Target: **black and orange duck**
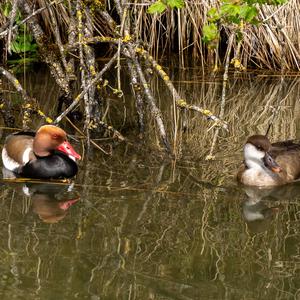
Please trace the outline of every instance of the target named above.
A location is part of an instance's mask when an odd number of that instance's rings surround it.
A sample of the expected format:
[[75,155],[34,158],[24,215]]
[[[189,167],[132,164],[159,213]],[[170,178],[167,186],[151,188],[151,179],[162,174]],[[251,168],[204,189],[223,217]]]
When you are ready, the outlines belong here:
[[32,132],[22,132],[14,133],[8,136],[5,141],[4,147],[2,151],[2,160],[5,168],[13,172],[20,177],[43,179],[49,179],[70,178],[76,175],[78,171],[76,160],[81,158],[68,141],[66,133],[63,129],[53,125],[45,125],[40,127],[36,133]]

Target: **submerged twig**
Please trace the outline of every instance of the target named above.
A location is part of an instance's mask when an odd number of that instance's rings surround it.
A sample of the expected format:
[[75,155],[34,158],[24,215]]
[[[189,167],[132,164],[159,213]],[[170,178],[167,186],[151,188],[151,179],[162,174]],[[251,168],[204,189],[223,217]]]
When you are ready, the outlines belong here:
[[[87,85],[86,78],[87,80],[87,72],[85,63],[85,59],[83,51],[83,44],[82,40],[84,35],[83,30],[83,9],[81,4],[81,0],[77,0],[76,3],[76,7],[77,27],[78,31],[79,53],[80,70],[81,78],[81,86],[83,90],[85,90]],[[90,138],[89,134],[88,125],[90,123],[89,102],[89,90],[87,90],[87,92],[83,95],[85,111],[85,120],[84,131],[86,132],[87,142],[88,148],[89,146]],[[90,88],[91,90],[95,87],[91,86]]]
[[16,79],[14,75],[0,66],[0,73],[4,76],[12,83],[15,88],[21,95],[24,101],[23,106],[22,104],[23,110],[23,129],[28,129],[30,125],[28,125],[31,120],[31,114],[34,100],[30,97],[29,97],[27,93],[23,88],[19,81]]
[[127,62],[130,72],[132,90],[135,95],[136,102],[135,100],[138,117],[138,121],[140,137],[142,140],[144,133],[145,128],[144,119],[144,100],[141,92],[140,85],[138,78],[137,72],[132,63],[128,59]]
[[[90,139],[89,142],[93,145],[99,150],[102,152],[107,155],[111,155],[111,153],[109,153],[106,151],[94,141]],[[82,137],[87,138],[85,134],[76,126],[71,121],[70,119],[66,117],[67,120],[76,131],[81,134]]]
[[[89,130],[95,127],[97,127],[100,121],[100,116],[101,116],[98,104],[95,98],[96,87],[92,86],[89,90],[88,95],[85,111],[86,111],[85,129],[89,139]],[[87,75],[86,80],[86,84],[89,84],[95,77],[97,75],[95,66],[96,65],[95,52],[93,48],[89,45],[83,43],[84,57],[85,55],[86,73]],[[90,10],[86,7],[84,11],[85,19],[85,25],[83,31],[84,38],[92,37],[93,33],[93,27],[92,18]]]
[[[168,153],[172,153],[169,141],[166,132],[165,128],[160,109],[157,107],[156,102],[147,82],[141,66],[136,57],[136,53],[134,49],[134,44],[128,42],[122,49],[127,58],[131,60],[133,68],[135,69],[143,88],[146,99],[150,109],[150,111],[156,122],[159,131],[160,137],[163,143],[165,149]],[[124,26],[124,35],[129,37],[130,31],[129,24],[126,19],[127,17],[127,9],[123,9],[120,1],[119,0],[115,0],[116,7],[121,20],[123,20],[122,29]],[[126,6],[126,0],[122,4]]]
[[144,89],[145,97],[147,101],[150,108],[150,111],[154,118],[155,118],[158,129],[160,133],[160,136],[163,142],[164,146],[168,153],[172,153],[170,146],[166,132],[160,109],[157,107],[156,103],[145,77],[141,67],[139,63],[135,57],[135,53],[134,49],[131,44],[130,46],[129,44],[128,48],[134,67],[135,67],[143,88]]
[[22,124],[23,129],[27,129],[29,128],[29,124],[31,121],[31,115],[33,111],[36,111],[39,115],[43,117],[47,123],[52,123],[52,119],[47,116],[39,109],[38,110],[36,99],[33,98],[29,96],[15,76],[11,73],[0,66],[0,76],[1,74],[4,76],[12,83],[15,88],[21,95],[23,99],[23,103],[22,107],[23,111],[23,126]]

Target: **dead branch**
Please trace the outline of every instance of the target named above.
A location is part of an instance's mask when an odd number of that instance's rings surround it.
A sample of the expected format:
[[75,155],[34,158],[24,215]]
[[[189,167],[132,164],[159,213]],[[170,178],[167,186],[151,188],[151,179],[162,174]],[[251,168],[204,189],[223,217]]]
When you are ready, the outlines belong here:
[[[57,1],[58,0],[54,0],[46,6],[39,9],[38,9],[28,16],[21,21],[17,24],[12,27],[11,30],[12,31],[16,30],[16,29],[27,22],[28,20],[37,15],[46,9],[50,7],[54,4],[59,4],[64,1],[63,0]],[[10,29],[6,29],[1,32],[0,33],[0,38],[6,35]],[[6,27],[5,25],[4,28],[8,27],[9,25],[9,23]],[[10,21],[9,22],[10,24]]]
[[11,46],[12,30],[13,24],[15,20],[17,12],[18,2],[20,0],[16,0],[14,1],[13,2],[12,9],[9,16],[9,26],[8,30],[7,45],[7,50],[10,55],[11,53]]
[[[134,49],[134,45],[129,42],[122,49],[126,56],[130,58],[133,67],[138,75],[144,91],[145,97],[149,106],[150,111],[156,122],[159,131],[160,137],[163,143],[165,149],[168,153],[172,153],[169,141],[166,133],[165,128],[160,109],[157,107],[156,102],[147,82],[145,77],[141,66],[136,57],[136,53]],[[130,30],[129,23],[127,20],[127,9],[123,8],[119,0],[115,0],[116,7],[121,20],[123,21],[121,28],[125,36],[129,36]],[[126,0],[122,3],[126,8]]]
[[99,81],[101,80],[104,73],[112,67],[117,58],[117,52],[110,60],[95,77],[85,88],[74,100],[70,106],[62,113],[58,116],[54,122],[56,124],[60,123],[63,118],[71,111],[75,108],[83,97],[89,90],[92,87]]
[[182,99],[178,93],[172,82],[170,81],[169,77],[165,71],[163,70],[162,66],[158,64],[150,54],[145,50],[142,48],[138,47],[134,50],[139,54],[153,66],[153,68],[159,75],[170,91],[170,92],[175,99],[175,100],[177,107],[195,111],[199,112],[209,119],[210,120],[214,121],[216,125],[223,127],[225,129],[229,128],[228,127],[227,122],[223,121],[218,117],[213,114],[210,110],[202,108],[196,105],[192,105],[187,103],[186,100]]
[[33,16],[29,20],[28,18],[28,24],[34,37],[37,44],[38,44],[42,60],[46,62],[49,66],[50,70],[58,85],[62,90],[67,97],[70,97],[71,93],[69,83],[69,77],[66,73],[61,63],[61,61],[54,51],[51,51],[48,46],[50,43],[47,36],[46,36],[38,22],[35,16],[31,15],[33,14],[32,10],[30,6],[30,1],[25,0],[19,2],[19,8],[23,13],[24,15]]

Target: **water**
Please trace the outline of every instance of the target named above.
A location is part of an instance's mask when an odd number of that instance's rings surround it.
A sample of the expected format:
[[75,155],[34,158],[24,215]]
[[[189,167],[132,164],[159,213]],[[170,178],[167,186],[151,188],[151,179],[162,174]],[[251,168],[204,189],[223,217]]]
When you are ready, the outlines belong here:
[[[171,100],[166,102],[168,96],[165,90],[159,90],[160,105],[164,110],[164,116],[177,121],[177,127],[168,122],[167,127],[176,150],[177,160],[172,161],[159,154],[156,139],[151,139],[151,147],[139,148],[133,145],[115,144],[112,157],[93,149],[80,164],[80,171],[73,184],[49,182],[0,182],[1,211],[0,250],[0,299],[7,299],[249,299],[298,299],[300,284],[300,206],[300,183],[274,189],[260,190],[238,186],[235,180],[235,173],[242,159],[242,145],[249,134],[264,133],[272,117],[273,110],[280,106],[270,133],[271,140],[299,137],[299,80],[288,77],[282,83],[278,77],[268,78],[251,74],[240,78],[232,77],[227,95],[226,118],[229,122],[229,133],[221,131],[214,161],[205,161],[211,145],[213,130],[207,131],[209,125],[206,120],[194,113],[188,113],[188,128],[185,134],[181,132],[181,115],[173,112]],[[221,84],[219,79],[202,78],[196,69],[187,72],[174,72],[173,79],[181,93],[199,105],[218,111],[217,100],[220,94]],[[125,124],[131,122],[128,110],[118,108],[129,105],[121,101],[114,105],[127,117]],[[132,131],[124,126],[122,132],[134,141]],[[74,143],[78,151],[82,153],[81,145]],[[3,138],[9,132],[1,131]],[[49,93],[54,99],[55,93]],[[149,126],[149,132],[155,130]]]

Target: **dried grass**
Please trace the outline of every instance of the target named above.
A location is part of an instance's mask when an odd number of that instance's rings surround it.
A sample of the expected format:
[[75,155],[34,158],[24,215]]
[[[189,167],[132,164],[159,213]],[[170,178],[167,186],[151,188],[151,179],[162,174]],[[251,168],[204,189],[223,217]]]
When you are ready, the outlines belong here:
[[[222,41],[217,50],[209,50],[201,40],[202,28],[208,22],[206,14],[210,7],[219,7],[219,0],[200,0],[196,1],[187,1],[184,10],[168,10],[162,14],[148,14],[147,9],[151,3],[147,1],[137,1],[128,3],[132,24],[132,31],[136,40],[143,41],[155,58],[166,57],[172,53],[176,53],[181,64],[185,65],[191,56],[199,61],[202,66],[207,65],[213,66],[216,62],[220,62],[226,46],[225,39],[231,34],[234,29],[231,25],[222,24]],[[240,57],[242,64],[246,67],[253,67],[272,69],[300,69],[300,35],[299,0],[290,0],[285,5],[278,7],[266,5],[262,6],[259,11],[259,20],[263,23],[259,26],[247,25],[244,29],[244,39],[241,44]],[[72,2],[70,0],[67,4],[61,3],[50,7],[60,29],[64,41],[66,42],[70,21],[71,6]],[[110,36],[110,29],[101,16],[100,10],[94,10],[94,28],[99,36]],[[48,34],[54,36],[55,29],[48,10],[44,10],[40,15],[41,21]],[[35,4],[36,9],[45,6],[50,0],[38,0]],[[109,12],[114,15],[113,1],[107,0],[106,5]],[[5,18],[0,13],[0,26],[5,23]],[[234,47],[235,54],[238,50],[238,44],[235,40]]]
[[[156,57],[161,55],[161,50],[169,49],[171,53],[174,49],[179,55],[180,61],[183,62],[183,57],[191,53],[196,58],[204,65],[213,64],[212,55],[218,60],[218,55],[217,50],[210,54],[205,44],[201,40],[202,26],[208,22],[206,14],[211,7],[218,7],[219,1],[214,0],[210,1],[202,0],[199,1],[187,1],[185,8],[180,11],[167,11],[161,15],[151,15],[146,13],[147,7],[132,4],[132,8],[136,12],[133,16],[136,30],[136,38],[141,39],[150,46],[148,47]],[[260,7],[259,20],[263,23],[257,27],[248,24],[244,31],[244,39],[241,45],[241,56],[242,64],[247,67],[255,65],[260,68],[279,69],[282,67],[288,69],[299,69],[300,47],[299,24],[299,0],[291,0],[280,8],[266,5]],[[222,24],[227,37],[231,34],[234,29],[233,27]],[[238,44],[235,42],[234,50],[237,51]],[[221,53],[226,50],[220,47],[219,52]]]

